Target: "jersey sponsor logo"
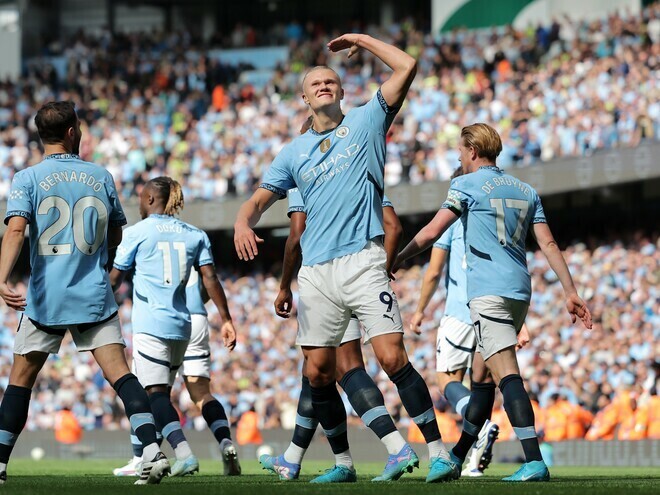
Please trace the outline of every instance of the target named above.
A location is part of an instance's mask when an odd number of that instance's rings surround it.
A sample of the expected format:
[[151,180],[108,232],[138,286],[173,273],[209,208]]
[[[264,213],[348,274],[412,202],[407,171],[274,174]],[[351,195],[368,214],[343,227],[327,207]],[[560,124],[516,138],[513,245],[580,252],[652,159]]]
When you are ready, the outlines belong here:
[[320,151],[323,153],[327,152],[330,148],[331,142],[329,138],[325,138],[327,139],[323,140],[320,146]]
[[445,201],[446,205],[459,211],[462,211],[462,207],[460,198],[460,194],[456,191],[451,189],[448,191],[448,195]]
[[359,144],[353,143],[333,156],[326,159],[318,165],[311,168],[301,174],[301,179],[305,182],[310,182],[318,178],[330,169],[334,169],[332,175],[333,176],[349,167],[350,165],[349,158],[357,154],[361,148]]
[[336,130],[335,135],[339,138],[343,138],[347,137],[350,131],[348,127],[346,126],[341,126]]

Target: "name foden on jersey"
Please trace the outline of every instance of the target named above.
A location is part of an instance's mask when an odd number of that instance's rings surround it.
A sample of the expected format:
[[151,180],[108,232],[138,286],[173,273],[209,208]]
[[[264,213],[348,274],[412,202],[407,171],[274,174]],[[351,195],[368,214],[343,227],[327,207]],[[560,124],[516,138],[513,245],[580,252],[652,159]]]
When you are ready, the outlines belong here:
[[91,187],[95,192],[99,192],[103,188],[103,184],[96,179],[95,177],[84,172],[77,172],[74,170],[65,170],[67,171],[53,172],[52,174],[45,176],[43,180],[39,182],[39,186],[45,191],[49,191],[49,189],[59,183],[66,182],[77,182]]

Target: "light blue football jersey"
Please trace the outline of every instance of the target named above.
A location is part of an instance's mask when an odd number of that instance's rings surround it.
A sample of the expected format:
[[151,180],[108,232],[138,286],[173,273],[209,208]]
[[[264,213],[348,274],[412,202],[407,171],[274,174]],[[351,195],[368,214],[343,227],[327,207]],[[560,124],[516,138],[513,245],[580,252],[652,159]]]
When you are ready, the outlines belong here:
[[472,325],[472,322],[468,306],[467,291],[467,267],[464,238],[464,230],[461,223],[455,221],[432,246],[442,249],[448,252],[447,266],[445,280],[446,294],[445,315],[453,317],[466,324]]
[[[292,213],[299,212],[305,212],[304,202],[298,188],[294,188],[287,191],[288,206],[287,215],[290,217]],[[394,207],[392,203],[385,194],[383,196],[382,207]]]
[[384,185],[383,177],[386,147],[386,133],[394,118],[397,109],[388,106],[379,90],[369,102],[348,112],[338,127],[322,134],[311,129],[294,139],[281,150],[264,176],[261,187],[285,197],[287,190],[298,187],[307,213],[306,229],[301,238],[304,265],[312,265],[361,251],[370,240],[383,235],[382,208]]
[[75,154],[56,154],[47,156],[42,162],[19,172],[14,176],[8,201],[5,223],[13,216],[22,216],[29,221],[29,231],[31,274],[27,294],[26,316],[45,326],[81,324],[102,321],[118,310],[105,267],[108,261],[107,232],[109,226],[123,226],[126,221],[111,174],[98,165],[83,161]]
[[186,305],[191,315],[196,314],[207,316],[208,314],[202,298],[202,285],[201,278],[197,269],[191,269],[190,276],[186,288]]
[[447,198],[441,207],[450,209],[460,216],[465,230],[466,253],[468,269],[467,276],[468,300],[481,296],[494,295],[529,302],[531,297],[531,281],[526,262],[525,240],[531,224],[547,222],[540,199],[533,187],[507,174],[495,166],[484,166],[474,172],[455,178],[451,183]]
[[133,333],[145,333],[162,339],[185,340],[190,339],[191,329],[190,313],[186,303],[186,285],[193,266],[201,266],[213,263],[209,239],[205,232],[172,216],[153,214],[125,230],[122,242],[118,248],[114,263],[115,268],[126,271],[135,266],[132,323]]

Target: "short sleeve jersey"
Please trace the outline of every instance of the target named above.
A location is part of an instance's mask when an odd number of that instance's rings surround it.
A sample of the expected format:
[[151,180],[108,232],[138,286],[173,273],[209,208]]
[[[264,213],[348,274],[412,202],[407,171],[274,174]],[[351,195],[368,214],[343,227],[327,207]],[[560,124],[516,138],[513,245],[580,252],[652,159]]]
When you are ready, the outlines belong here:
[[296,138],[281,150],[264,176],[261,187],[272,191],[285,198],[288,189],[297,188],[304,203],[307,216],[306,229],[301,238],[304,265],[312,265],[361,251],[370,240],[383,235],[382,212],[386,142],[386,133],[394,118],[397,109],[388,106],[379,90],[369,102],[348,112],[339,126],[325,133],[318,133],[311,129]]
[[190,276],[186,288],[186,305],[190,314],[197,314],[205,316],[208,314],[202,298],[202,287],[201,278],[197,269],[191,269]]
[[93,323],[109,318],[117,309],[106,268],[108,261],[107,232],[109,226],[122,226],[127,222],[118,198],[112,175],[100,166],[84,161],[74,154],[57,154],[47,156],[42,162],[19,172],[14,176],[9,194],[5,223],[13,216],[25,217],[29,225],[31,275],[27,295],[26,316],[39,323],[48,326]]
[[467,264],[466,260],[463,225],[458,222],[454,222],[436,242],[432,247],[442,249],[448,252],[448,259],[445,280],[446,294],[445,315],[453,317],[464,323],[471,325],[472,323],[468,306],[467,291]]
[[132,322],[133,332],[148,334],[162,339],[185,340],[190,339],[191,327],[190,313],[186,301],[186,286],[193,266],[201,266],[213,263],[209,239],[205,232],[171,216],[153,214],[125,230],[122,242],[118,248],[114,263],[115,268],[126,272],[135,266]]
[[531,281],[526,262],[525,240],[531,224],[547,222],[538,193],[531,186],[503,172],[495,166],[485,166],[472,173],[455,178],[451,183],[447,198],[441,207],[450,209],[461,217],[465,231],[466,254],[468,267],[467,276],[468,300],[481,296],[494,295],[529,302],[531,297]]

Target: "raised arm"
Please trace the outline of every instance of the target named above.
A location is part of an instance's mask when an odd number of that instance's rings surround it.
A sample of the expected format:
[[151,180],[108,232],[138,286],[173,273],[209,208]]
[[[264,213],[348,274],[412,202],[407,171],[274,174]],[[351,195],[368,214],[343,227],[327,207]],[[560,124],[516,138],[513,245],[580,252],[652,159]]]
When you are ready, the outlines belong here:
[[398,269],[402,262],[429,248],[459,217],[451,210],[447,208],[441,208],[432,220],[425,226],[419,232],[399,254],[393,268],[394,272]]
[[222,320],[221,333],[225,347],[233,350],[236,345],[236,333],[229,310],[225,293],[212,264],[207,264],[199,267],[199,272],[202,279],[202,284],[218,310]]
[[0,295],[8,306],[17,311],[24,311],[26,302],[25,296],[16,292],[8,286],[9,277],[19,256],[24,240],[27,223],[27,219],[21,216],[14,216],[9,218],[6,230],[2,240],[0,260]]
[[280,285],[280,290],[275,302],[275,310],[277,315],[283,318],[289,318],[292,310],[292,301],[291,284],[294,273],[300,262],[301,254],[300,239],[305,229],[306,214],[303,212],[291,212],[290,232],[286,242],[284,255],[282,277]]
[[437,288],[448,254],[445,249],[434,247],[432,250],[429,265],[424,275],[421,291],[420,299],[418,303],[416,311],[413,316],[410,325],[410,329],[419,335],[421,332],[421,324],[424,317],[424,313],[431,299]]
[[258,222],[265,211],[280,198],[277,194],[269,190],[262,188],[258,188],[248,200],[244,202],[239,210],[234,226],[234,239],[236,252],[240,260],[253,260],[258,253],[257,244],[264,241],[257,236],[252,229]]
[[393,73],[388,80],[381,85],[381,93],[389,107],[400,107],[416,74],[417,64],[414,58],[398,48],[365,34],[348,33],[341,36],[329,42],[327,46],[333,52],[349,49],[348,57],[353,56],[361,48],[370,52],[392,69]]
[[533,226],[533,233],[543,254],[547,259],[550,266],[557,276],[564,290],[566,298],[566,307],[571,317],[572,322],[575,323],[578,316],[582,321],[587,329],[591,329],[592,325],[591,314],[585,303],[578,295],[567,265],[547,223],[535,223]]
[[386,268],[388,274],[390,274],[398,253],[399,246],[403,232],[403,229],[400,221],[393,207],[391,206],[385,206],[383,209],[383,225],[385,234],[384,237],[384,247],[387,255]]

